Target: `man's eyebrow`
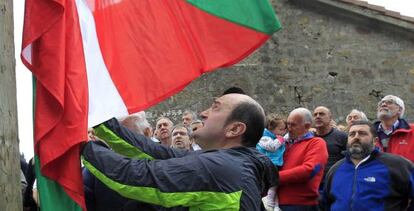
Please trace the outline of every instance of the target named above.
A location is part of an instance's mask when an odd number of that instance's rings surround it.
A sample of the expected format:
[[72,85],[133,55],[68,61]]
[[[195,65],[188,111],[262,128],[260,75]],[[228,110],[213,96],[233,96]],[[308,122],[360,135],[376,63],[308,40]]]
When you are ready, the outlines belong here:
[[213,101],[213,104],[221,104],[221,103],[216,96]]

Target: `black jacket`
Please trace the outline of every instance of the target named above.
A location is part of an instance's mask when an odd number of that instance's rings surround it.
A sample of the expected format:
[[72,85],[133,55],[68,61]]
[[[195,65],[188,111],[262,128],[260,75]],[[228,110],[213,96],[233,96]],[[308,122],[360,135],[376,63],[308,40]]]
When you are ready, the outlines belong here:
[[123,141],[127,142],[120,151],[130,151],[125,149],[132,146],[136,149],[138,159],[131,158],[118,154],[99,144],[90,141],[84,148],[83,153],[84,163],[90,172],[105,184],[125,197],[132,199],[165,207],[184,207],[193,210],[262,210],[261,196],[266,194],[268,188],[277,184],[278,176],[277,170],[268,158],[258,152],[254,148],[238,147],[227,149],[193,152],[169,148],[155,143],[143,136],[135,134],[118,124],[117,120],[113,119],[96,128],[97,136],[108,140],[110,146],[112,141],[119,144]]

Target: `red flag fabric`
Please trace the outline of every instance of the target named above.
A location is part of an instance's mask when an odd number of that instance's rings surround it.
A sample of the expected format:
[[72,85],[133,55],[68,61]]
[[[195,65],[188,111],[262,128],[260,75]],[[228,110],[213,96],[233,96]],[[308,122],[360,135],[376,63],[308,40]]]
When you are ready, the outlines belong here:
[[[104,60],[113,81],[126,105],[129,112],[136,112],[144,109],[183,89],[186,85],[203,73],[236,63],[248,55],[267,40],[271,36],[263,32],[257,31],[224,19],[206,12],[182,0],[169,1],[161,0],[142,0],[138,1],[130,0],[128,1],[96,1],[92,7],[96,26],[97,35]],[[238,10],[237,5],[233,9]],[[141,71],[130,71],[136,69]]]
[[83,56],[82,42],[75,2],[71,0],[46,0],[40,1],[26,0],[26,5],[23,38],[23,50],[22,61],[33,73],[37,81],[34,126],[35,155],[39,155],[42,174],[47,177],[58,182],[64,189],[67,194],[84,209],[83,185],[81,175],[79,151],[79,144],[87,139],[87,124],[88,100],[86,71]]

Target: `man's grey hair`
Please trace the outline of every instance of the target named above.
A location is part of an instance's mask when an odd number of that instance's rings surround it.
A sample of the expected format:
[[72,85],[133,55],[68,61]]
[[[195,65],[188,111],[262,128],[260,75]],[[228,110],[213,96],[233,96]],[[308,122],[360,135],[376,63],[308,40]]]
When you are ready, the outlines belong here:
[[190,125],[196,124],[200,123],[203,124],[203,121],[198,119],[194,121],[192,121]]
[[185,115],[189,114],[193,117],[192,118],[193,121],[199,119],[197,113],[193,111],[189,110],[185,110],[182,115],[184,116]]
[[136,132],[143,135],[146,128],[151,128],[151,126],[148,121],[147,121],[145,112],[144,111],[140,111],[140,112],[135,113],[125,117],[119,119],[119,122],[125,126],[129,125],[127,124],[132,124],[137,131],[134,132]]
[[186,129],[188,137],[189,135],[189,138],[192,134],[191,133],[192,131],[187,127],[182,124],[178,124],[174,126],[171,131],[171,135],[173,134],[174,130],[182,128]]
[[308,123],[312,124],[313,122],[313,118],[312,114],[308,109],[301,107],[302,108],[297,108],[291,111],[290,114],[290,115],[297,114],[301,115],[303,118],[304,123]]
[[383,97],[380,102],[386,100],[391,100],[397,105],[401,108],[401,112],[399,118],[403,118],[405,110],[404,101],[400,98],[394,95],[388,95],[384,97]]
[[173,126],[174,126],[174,124],[171,119],[165,116],[160,116],[162,117],[158,117],[156,120],[156,124],[158,124],[159,121],[163,119],[166,119],[169,123],[170,124]]
[[365,113],[361,111],[356,109],[352,109],[350,113],[347,115],[346,119],[348,119],[349,115],[352,113],[356,113],[360,115],[361,117],[361,121],[368,121],[368,119]]

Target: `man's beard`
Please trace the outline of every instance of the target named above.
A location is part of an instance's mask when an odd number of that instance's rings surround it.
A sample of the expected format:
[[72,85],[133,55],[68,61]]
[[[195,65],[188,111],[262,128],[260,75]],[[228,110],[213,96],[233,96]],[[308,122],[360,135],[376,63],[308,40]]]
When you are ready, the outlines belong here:
[[347,144],[347,150],[351,157],[357,160],[360,160],[366,157],[373,151],[374,147],[373,143],[372,142],[368,143],[361,143],[361,141],[357,141],[352,144],[351,145]]
[[377,118],[380,120],[389,119],[393,117],[396,113],[389,110],[381,110],[383,111],[378,111],[377,114]]

